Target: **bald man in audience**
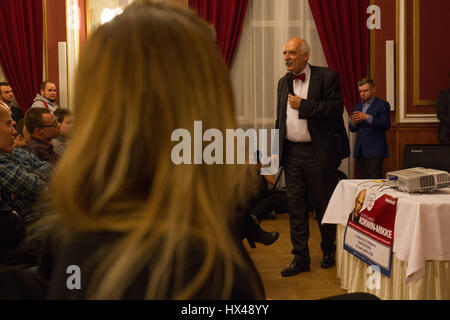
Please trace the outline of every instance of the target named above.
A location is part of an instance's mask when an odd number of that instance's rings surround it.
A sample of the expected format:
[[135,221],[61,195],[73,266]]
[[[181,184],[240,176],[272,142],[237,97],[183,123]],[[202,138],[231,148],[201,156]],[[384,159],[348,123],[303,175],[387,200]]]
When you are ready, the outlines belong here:
[[52,171],[52,166],[50,163],[41,161],[32,154],[20,148],[13,148],[16,131],[14,127],[15,123],[11,116],[11,111],[6,107],[0,105],[0,171],[1,201],[6,204],[13,210],[17,212],[23,219],[26,225],[28,225],[40,218],[39,214],[33,210],[33,206],[40,194],[45,188],[49,177]]

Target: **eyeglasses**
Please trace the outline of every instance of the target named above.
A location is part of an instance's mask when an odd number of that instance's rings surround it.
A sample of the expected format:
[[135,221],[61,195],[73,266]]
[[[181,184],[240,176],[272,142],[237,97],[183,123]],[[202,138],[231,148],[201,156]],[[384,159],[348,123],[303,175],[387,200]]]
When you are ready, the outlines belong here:
[[40,128],[46,128],[57,127],[58,125],[58,123],[56,119],[53,124],[49,125],[42,125],[38,127]]

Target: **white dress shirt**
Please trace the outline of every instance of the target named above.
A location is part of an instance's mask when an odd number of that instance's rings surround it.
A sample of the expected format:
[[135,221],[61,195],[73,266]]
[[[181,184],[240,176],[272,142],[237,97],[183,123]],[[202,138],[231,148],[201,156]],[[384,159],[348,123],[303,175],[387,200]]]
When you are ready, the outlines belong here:
[[[286,115],[286,138],[293,142],[311,142],[311,138],[308,130],[307,123],[307,119],[299,119],[299,111],[294,109],[290,107],[289,102],[287,102]],[[299,79],[293,80],[293,87],[295,95],[296,95],[303,99],[307,99],[310,80],[311,74],[311,69],[308,63],[305,69],[300,73],[305,73],[305,81],[303,82]]]

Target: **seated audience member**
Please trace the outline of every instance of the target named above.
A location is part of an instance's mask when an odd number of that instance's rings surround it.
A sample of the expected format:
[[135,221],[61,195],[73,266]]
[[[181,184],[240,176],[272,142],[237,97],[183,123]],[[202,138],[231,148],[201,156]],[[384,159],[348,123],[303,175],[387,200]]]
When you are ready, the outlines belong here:
[[[0,201],[0,251],[13,248],[19,244],[23,238],[25,234],[25,225],[22,219],[16,212],[12,210],[7,206],[5,202]],[[0,259],[0,265],[4,265],[3,261]],[[0,193],[1,195],[1,188]]]
[[237,230],[240,234],[240,239],[246,239],[252,248],[256,248],[256,242],[266,245],[270,245],[276,241],[279,237],[279,232],[268,232],[262,229],[260,223],[264,218],[266,207],[266,203],[260,204],[261,196],[261,192],[264,188],[264,183],[268,177],[270,180],[273,176],[260,176],[260,170],[261,166],[258,159],[257,165],[250,165],[256,176],[252,190],[246,202],[239,205],[237,210],[242,220],[239,224],[243,226],[243,227]]
[[[9,208],[5,202],[0,201],[0,267],[18,265],[25,265],[32,266],[37,264],[38,252],[37,247],[33,248],[30,244],[25,242],[25,237],[26,229],[22,218],[14,211]],[[0,195],[1,193],[1,185],[0,187]]]
[[11,110],[12,114],[12,119],[16,122],[17,122],[24,117],[22,110],[18,107],[13,105],[14,100],[14,96],[13,91],[10,85],[6,82],[0,82],[0,104],[5,106],[9,108]]
[[[236,183],[241,176],[251,173],[248,167],[238,165],[174,164],[172,149],[178,144],[172,141],[172,133],[179,128],[192,128],[195,120],[201,119],[205,127],[225,130],[236,126],[232,91],[227,68],[218,50],[209,26],[189,10],[147,0],[137,0],[112,21],[99,27],[90,37],[80,58],[75,84],[74,109],[77,115],[71,142],[56,168],[50,184],[54,212],[61,217],[38,272],[50,279],[47,298],[54,299],[265,299],[261,278],[241,242],[232,230],[237,217]],[[83,271],[79,291],[67,288],[67,267],[77,265]],[[237,194],[244,196],[248,187],[246,178]]]
[[274,201],[271,190],[270,191],[269,186],[274,187],[277,180],[276,176],[272,175],[261,175],[261,170],[260,153],[261,152],[257,151],[257,162],[256,166],[258,175],[260,180],[258,194],[250,200],[249,210],[257,219],[260,223],[264,219],[276,219],[275,206]]
[[72,128],[72,121],[73,123],[72,115],[70,110],[65,108],[58,108],[54,113],[55,116],[60,124],[60,133],[58,137],[53,140],[54,150],[60,158],[64,152],[71,134]]
[[61,126],[58,122],[53,113],[46,109],[38,108],[33,109],[30,109],[26,112],[24,121],[26,129],[30,134],[30,138],[28,145],[25,149],[38,157],[42,161],[46,161],[54,164],[59,158],[55,151],[51,140],[57,138],[60,133],[60,128]]
[[55,84],[49,81],[43,81],[40,86],[40,93],[37,94],[31,107],[32,108],[44,108],[51,111],[55,111],[60,106],[56,102],[57,94],[57,90]]
[[13,148],[15,132],[14,126],[15,122],[11,118],[11,114],[9,110],[4,107],[0,106],[0,175],[1,197],[2,202],[10,208],[15,211],[23,218],[25,225],[29,225],[40,217],[32,208],[40,194],[46,186],[49,177],[52,171],[52,165],[46,162],[42,162],[33,155],[21,148]]
[[262,229],[258,220],[256,216],[252,214],[248,211],[242,213],[246,219],[242,223],[244,224],[243,233],[241,238],[246,238],[249,244],[252,248],[256,248],[256,242],[261,243],[265,245],[270,245],[276,241],[279,237],[279,231],[268,232]]
[[18,147],[23,148],[27,146],[29,141],[30,137],[24,125],[24,121],[25,120],[21,119],[16,123],[16,128],[17,132],[16,136],[14,140],[14,147]]

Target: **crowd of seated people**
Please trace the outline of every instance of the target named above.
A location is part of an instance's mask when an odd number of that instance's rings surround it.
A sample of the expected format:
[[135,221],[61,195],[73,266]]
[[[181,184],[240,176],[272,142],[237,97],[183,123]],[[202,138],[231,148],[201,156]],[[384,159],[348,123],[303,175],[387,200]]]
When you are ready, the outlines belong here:
[[[174,103],[160,100],[168,112],[160,114],[166,121],[157,121],[149,112],[158,110],[159,105],[147,97],[148,89],[138,90],[139,83],[129,87],[135,97],[112,105],[106,99],[91,105],[82,99],[74,101],[78,119],[82,119],[83,128],[74,129],[73,144],[64,151],[70,137],[72,119],[70,111],[57,107],[55,86],[47,81],[41,85],[41,89],[34,102],[17,125],[8,106],[0,105],[0,144],[1,228],[5,229],[1,239],[0,266],[23,265],[28,267],[36,265],[38,255],[47,256],[46,243],[56,238],[57,245],[69,245],[52,257],[63,260],[73,254],[78,256],[81,266],[97,256],[95,250],[112,246],[104,261],[115,259],[111,265],[100,263],[99,268],[106,267],[104,277],[97,278],[92,269],[92,281],[99,285],[93,296],[111,298],[116,294],[123,294],[127,297],[205,297],[264,298],[264,293],[259,276],[242,245],[240,218],[253,226],[249,242],[273,243],[279,235],[262,231],[258,221],[249,220],[250,212],[237,213],[237,204],[244,193],[234,194],[233,184],[241,169],[227,166],[212,168],[208,166],[176,168],[168,163],[161,164],[160,160],[165,158],[167,145],[159,143],[161,135],[169,137],[171,131],[195,120],[209,104],[198,96],[186,105],[186,117],[178,116],[174,123],[170,123],[171,116],[177,114]],[[187,72],[182,83],[188,83],[187,79],[209,74],[209,68],[214,68],[224,75],[211,82],[198,78],[203,88],[218,94],[214,101],[218,112],[222,113],[222,119],[206,116],[203,120],[214,126],[234,125],[230,85],[226,77],[225,66],[217,51],[210,27],[189,13],[178,9],[167,9],[163,6],[143,2],[121,16],[117,25],[118,31],[128,27],[144,11],[155,19],[179,24],[179,28],[185,28],[188,36],[199,42],[196,52],[192,52],[192,46],[184,44],[179,48],[171,43],[171,52],[183,51],[186,59],[196,61],[199,51],[208,48],[207,57],[212,65],[195,68]],[[52,232],[37,241],[38,247],[32,247],[27,233],[45,217],[40,202],[50,199],[49,212],[61,214],[61,229],[71,228],[69,242],[64,242]],[[66,275],[66,269],[56,269],[47,279],[49,287],[35,297],[66,297],[74,295],[53,279]],[[12,275],[10,267],[2,271],[0,267],[0,297],[13,297],[19,285],[11,284]],[[160,190],[159,175],[165,176],[166,186],[172,181],[186,190],[182,195],[193,200],[192,204],[184,203],[169,190]],[[131,291],[104,289],[130,272],[148,280],[136,282],[125,280]],[[106,280],[120,268],[120,261],[135,250],[130,259],[137,263],[122,270],[114,281]],[[75,225],[67,224],[67,219],[80,205],[87,205],[86,210]],[[159,39],[144,39],[133,44],[137,54],[145,49],[142,43],[151,44]],[[138,68],[144,77],[139,81],[152,83],[150,69]],[[151,243],[153,238],[161,250],[150,249],[144,257],[140,251]],[[148,25],[149,19],[139,19],[140,29],[160,28],[159,24],[154,26]],[[125,70],[119,70],[118,85],[123,89],[126,82]],[[79,71],[81,75],[90,63],[88,56],[81,60]],[[154,92],[157,99],[167,97],[164,89],[155,87]],[[150,263],[160,265],[148,275],[142,267]],[[86,229],[83,220],[98,224],[93,233]],[[90,42],[93,49],[107,30],[103,28],[101,33]],[[152,283],[163,290],[150,294],[147,285]],[[115,72],[114,63],[104,66],[103,72]],[[102,86],[101,79],[93,76],[91,85]],[[87,50],[103,58],[105,50]],[[87,249],[71,251],[71,242]],[[101,128],[102,121],[90,120],[104,117],[108,130]],[[167,199],[154,208],[147,207],[159,203],[155,196]],[[191,261],[178,261],[187,254],[195,258]],[[101,147],[88,147],[91,152],[83,153],[77,149],[86,150],[87,144]],[[80,291],[81,297],[92,297],[90,292]],[[138,63],[158,61],[152,56]],[[77,82],[78,91],[86,91],[81,82]],[[176,277],[166,279],[167,272],[175,272]],[[128,243],[126,251],[122,251],[121,240]],[[173,223],[166,234],[158,232]],[[39,274],[45,278],[42,265],[39,263]],[[188,87],[182,92],[180,87],[180,94],[190,95]],[[184,41],[177,32],[169,35]],[[182,273],[176,272],[171,263],[175,263]],[[223,182],[215,186],[217,177]],[[77,204],[68,199],[75,196]],[[111,193],[112,187],[121,187]],[[205,187],[203,195],[198,189]],[[95,93],[90,85],[88,92]],[[59,210],[62,203],[66,209]]]
[[19,265],[32,266],[37,264],[40,248],[45,235],[36,231],[40,229],[39,223],[48,211],[48,196],[47,185],[55,164],[62,155],[69,139],[72,126],[71,110],[59,107],[56,101],[56,85],[49,81],[44,81],[40,86],[40,91],[25,113],[16,105],[13,91],[8,82],[0,82],[0,211],[0,268],[4,266]]
[[34,205],[45,188],[52,171],[52,164],[41,161],[32,154],[21,148],[15,146],[17,132],[14,127],[15,123],[11,116],[10,110],[4,106],[0,106],[0,183],[1,197],[2,219],[0,227],[5,232],[2,232],[2,242],[0,258],[0,265],[6,265],[15,264],[20,262],[29,263],[32,261],[28,254],[23,255],[23,241],[26,237],[26,229],[40,218],[38,214],[34,209]]
[[[0,183],[4,186],[2,190],[2,206],[6,208],[14,208],[17,218],[13,220],[17,223],[22,222],[23,228],[19,226],[14,227],[20,231],[21,239],[25,239],[26,229],[40,218],[47,209],[39,210],[38,205],[42,204],[42,198],[38,199],[40,194],[45,193],[47,181],[55,164],[63,154],[71,135],[73,118],[70,109],[59,107],[53,111],[46,108],[44,104],[40,105],[35,103],[26,113],[23,118],[18,119],[17,123],[7,117],[5,112],[3,119],[6,125],[11,127],[11,132],[14,137],[12,150],[0,153],[0,168],[2,172],[0,179]],[[269,217],[275,219],[275,213],[272,209],[271,200],[268,194],[266,179],[273,179],[272,176],[261,176],[263,182],[254,196],[250,197],[248,204],[243,206],[242,210],[238,209],[243,216],[242,224],[246,226],[238,231],[242,239],[246,239],[254,249],[256,242],[269,245],[276,241],[279,236],[279,232],[266,232],[260,226],[260,221]],[[0,258],[0,266],[14,264],[17,260],[9,261],[5,258]],[[8,111],[12,118],[13,113],[6,105],[2,105],[2,111]],[[44,87],[52,82],[47,81],[40,85]],[[43,90],[41,90],[42,95],[46,96]],[[258,174],[260,168],[257,164]],[[265,190],[262,195],[261,188]],[[6,227],[11,229],[11,224]],[[13,176],[10,171],[14,172]]]

